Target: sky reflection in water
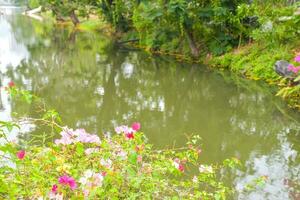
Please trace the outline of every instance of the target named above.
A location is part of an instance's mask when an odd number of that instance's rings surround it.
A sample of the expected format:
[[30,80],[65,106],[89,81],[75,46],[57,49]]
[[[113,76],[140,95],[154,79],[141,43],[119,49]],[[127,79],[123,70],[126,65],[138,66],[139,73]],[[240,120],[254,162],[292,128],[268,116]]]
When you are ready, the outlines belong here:
[[[76,33],[60,28],[53,28],[48,24],[44,24],[22,17],[14,16],[0,16],[0,57],[1,83],[4,87],[11,79],[18,85],[30,90],[37,95],[45,99],[46,103],[57,110],[66,124],[73,128],[80,127],[85,128],[92,133],[102,133],[112,130],[114,126],[121,124],[128,124],[139,120],[142,124],[142,129],[156,147],[162,147],[168,145],[182,146],[186,142],[185,135],[198,134],[203,138],[203,150],[202,161],[208,163],[220,162],[229,157],[237,157],[245,163],[245,171],[236,171],[237,175],[235,182],[236,188],[241,191],[235,198],[240,199],[290,199],[298,193],[289,191],[292,186],[299,184],[299,114],[289,110],[280,99],[274,97],[265,86],[256,82],[247,81],[226,73],[212,71],[202,66],[177,63],[170,58],[152,57],[141,52],[131,51],[117,46],[111,41],[100,34]],[[36,111],[30,106],[24,105],[18,102],[12,102],[2,87],[0,106],[0,120],[11,120],[11,112],[27,113],[31,116],[36,116]],[[267,185],[254,191],[242,192],[244,186],[259,176],[268,176]],[[24,137],[29,139],[33,135],[38,135],[43,131],[32,125],[24,127],[26,132],[31,132]],[[12,138],[19,134],[15,129]]]

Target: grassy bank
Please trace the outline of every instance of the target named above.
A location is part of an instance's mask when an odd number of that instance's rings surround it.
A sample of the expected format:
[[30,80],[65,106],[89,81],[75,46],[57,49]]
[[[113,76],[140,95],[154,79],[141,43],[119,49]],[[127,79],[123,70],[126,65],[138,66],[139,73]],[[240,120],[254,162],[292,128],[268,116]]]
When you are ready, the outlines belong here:
[[279,60],[283,60],[292,61],[294,57],[299,49],[300,42],[296,43],[293,43],[281,45],[273,45],[254,43],[233,51],[220,56],[213,57],[209,62],[210,66],[217,68],[228,69],[233,72],[237,73],[246,78],[254,80],[262,80],[272,85],[278,85],[278,90],[277,95],[282,96],[289,104],[291,106],[295,108],[300,109],[300,86],[298,85],[291,86],[288,80],[281,77],[275,72],[274,67],[275,62]]

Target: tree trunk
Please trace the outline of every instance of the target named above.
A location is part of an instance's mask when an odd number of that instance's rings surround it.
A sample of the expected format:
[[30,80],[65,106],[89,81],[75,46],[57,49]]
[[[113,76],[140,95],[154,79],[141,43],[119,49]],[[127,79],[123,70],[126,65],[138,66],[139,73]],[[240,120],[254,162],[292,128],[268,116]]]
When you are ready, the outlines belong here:
[[69,41],[73,44],[76,42],[76,36],[77,32],[75,28],[74,28],[70,34],[68,40]]
[[76,15],[74,9],[72,12],[71,10],[70,17],[72,21],[72,22],[75,26],[79,24],[80,22]]
[[187,39],[189,44],[190,50],[191,48],[191,52],[193,56],[194,57],[198,57],[200,53],[198,48],[197,47],[192,34],[190,32],[186,32]]
[[185,24],[184,28],[186,33],[186,35],[190,49],[191,49],[192,56],[196,58],[198,57],[200,53],[198,47],[197,49],[196,43],[193,36],[192,32],[190,31],[189,30]]

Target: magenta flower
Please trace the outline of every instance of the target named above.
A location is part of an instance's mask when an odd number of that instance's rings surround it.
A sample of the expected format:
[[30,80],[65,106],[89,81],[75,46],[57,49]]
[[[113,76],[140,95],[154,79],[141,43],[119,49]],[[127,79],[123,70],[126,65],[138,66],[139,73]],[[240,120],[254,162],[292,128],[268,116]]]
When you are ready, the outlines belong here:
[[184,172],[184,167],[182,163],[181,165],[181,162],[179,158],[175,158],[173,162],[173,164],[175,167],[176,168],[181,172]]
[[289,65],[288,66],[288,71],[291,71],[296,74],[300,71],[300,66],[295,67],[295,66],[291,64]]
[[59,183],[63,185],[67,185],[68,183],[69,177],[66,175],[59,177],[58,182],[59,180]]
[[21,150],[17,152],[17,156],[20,160],[24,159],[26,152],[25,154],[25,150]]
[[134,133],[126,133],[125,135],[127,139],[134,139]]
[[298,62],[299,64],[300,60],[300,54],[298,55],[294,58],[295,62]]
[[69,186],[72,190],[76,189],[77,185],[75,179],[71,178],[69,180]]
[[294,67],[294,65],[293,64],[289,64],[288,67],[288,71],[293,71]]
[[54,193],[56,193],[58,189],[58,187],[55,183],[52,187],[51,191]]
[[59,178],[58,180],[61,185],[68,185],[72,190],[76,189],[77,185],[75,179],[66,175],[60,177]]
[[140,130],[141,126],[140,123],[136,122],[134,122],[131,127],[134,131],[136,131]]
[[184,166],[181,164],[180,163],[178,169],[180,172],[184,172]]

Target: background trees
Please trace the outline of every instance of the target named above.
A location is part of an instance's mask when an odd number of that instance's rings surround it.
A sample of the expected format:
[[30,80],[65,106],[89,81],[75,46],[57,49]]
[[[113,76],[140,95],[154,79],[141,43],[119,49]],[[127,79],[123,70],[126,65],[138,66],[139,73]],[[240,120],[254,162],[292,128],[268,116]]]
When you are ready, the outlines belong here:
[[204,56],[208,53],[211,53],[219,55],[254,39],[266,38],[271,40],[278,39],[282,41],[293,38],[298,35],[299,19],[299,15],[291,20],[281,21],[281,17],[293,15],[299,4],[293,1],[275,0],[277,1],[245,0],[158,0],[154,1],[140,0],[34,0],[29,2],[38,2],[46,9],[51,10],[58,20],[63,20],[68,16],[76,26],[79,22],[79,18],[86,18],[92,13],[112,25],[116,32],[121,33],[124,39],[138,39],[139,45],[149,50],[179,53],[195,57]]

